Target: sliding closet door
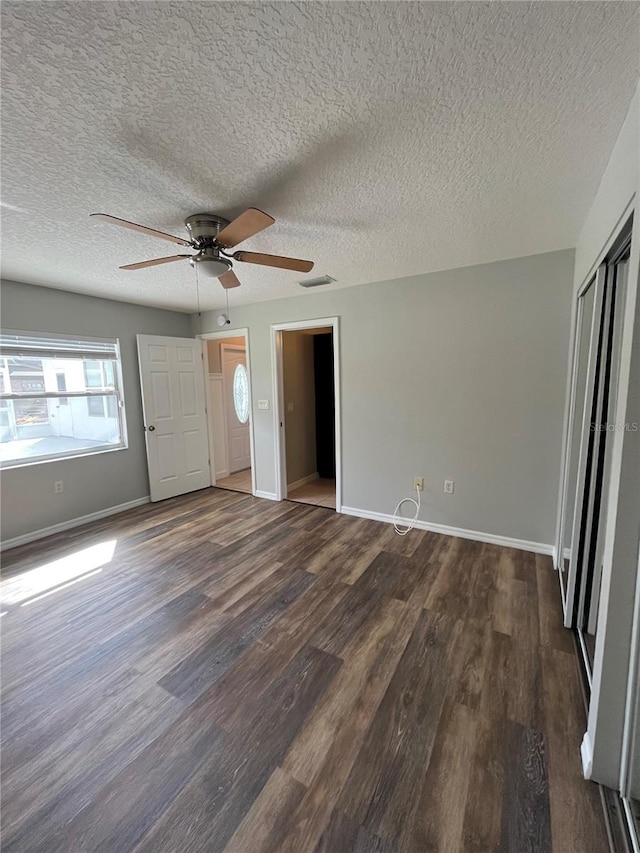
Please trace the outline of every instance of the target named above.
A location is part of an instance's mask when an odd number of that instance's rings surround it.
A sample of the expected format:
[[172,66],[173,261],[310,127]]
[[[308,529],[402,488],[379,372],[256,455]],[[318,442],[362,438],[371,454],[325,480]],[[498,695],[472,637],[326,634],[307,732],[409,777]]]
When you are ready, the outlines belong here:
[[640,430],[640,301],[637,286],[637,249],[631,250],[633,222],[631,216],[612,240],[594,276],[579,291],[575,313],[576,327],[561,509],[557,541],[557,563],[563,583],[566,626],[575,629],[586,681],[590,689],[587,729],[580,749],[585,775],[612,790],[603,790],[611,818],[611,831],[623,849],[640,853],[640,553]]
[[576,609],[587,550],[587,532],[591,523],[593,507],[592,501],[594,446],[594,419],[598,401],[598,382],[602,336],[602,319],[606,279],[606,266],[602,265],[594,278],[580,296],[580,312],[582,319],[578,357],[584,358],[584,364],[575,364],[574,369],[578,374],[584,373],[584,388],[581,399],[581,407],[574,408],[573,417],[572,455],[575,472],[572,476],[574,491],[566,598],[565,623],[569,628],[575,625]]
[[615,430],[621,427],[615,423],[616,398],[627,271],[630,252],[630,241],[628,235],[618,245],[599,268],[595,277],[581,294],[578,314],[579,322],[575,351],[572,422],[569,436],[567,486],[564,497],[565,515],[573,508],[573,520],[570,539],[566,539],[566,526],[563,533],[563,552],[569,555],[566,583],[565,624],[577,630],[589,683],[594,662],[602,572],[612,449]]
[[629,258],[629,247],[624,247],[622,252],[613,258],[607,266],[607,283],[602,315],[602,336],[597,402],[592,428],[594,439],[591,493],[591,516],[586,533],[587,541],[578,599],[576,624],[586,656],[589,670],[593,669],[604,552],[604,544],[607,516],[606,510],[609,487],[614,432],[621,427],[615,423],[618,378],[627,271]]

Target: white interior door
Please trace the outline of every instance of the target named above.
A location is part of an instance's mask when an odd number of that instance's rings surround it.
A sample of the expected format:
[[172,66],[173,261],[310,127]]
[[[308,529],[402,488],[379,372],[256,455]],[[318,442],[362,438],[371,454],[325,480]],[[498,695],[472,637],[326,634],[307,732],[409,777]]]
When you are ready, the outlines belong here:
[[221,348],[221,362],[223,378],[227,427],[227,456],[229,464],[229,474],[251,467],[250,441],[248,383],[246,369],[246,352],[244,348],[223,344]]
[[137,335],[151,500],[156,501],[210,486],[211,482],[202,354],[200,340],[168,337]]

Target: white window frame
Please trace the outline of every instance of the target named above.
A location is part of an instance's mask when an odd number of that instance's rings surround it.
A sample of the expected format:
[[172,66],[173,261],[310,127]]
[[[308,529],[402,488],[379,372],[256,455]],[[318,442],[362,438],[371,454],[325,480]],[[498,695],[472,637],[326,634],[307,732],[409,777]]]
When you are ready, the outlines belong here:
[[115,397],[120,440],[117,444],[106,443],[88,448],[53,453],[30,458],[0,461],[0,470],[7,470],[67,459],[102,454],[127,449],[128,445],[123,386],[120,345],[118,338],[102,338],[82,336],[70,336],[51,333],[4,330],[0,330],[0,359],[23,356],[47,359],[94,359],[100,361],[109,360],[113,362],[114,388],[97,387],[80,391],[50,391],[12,392],[5,389],[0,394],[0,402],[33,399],[45,399],[68,400],[72,398],[106,397],[111,396]]

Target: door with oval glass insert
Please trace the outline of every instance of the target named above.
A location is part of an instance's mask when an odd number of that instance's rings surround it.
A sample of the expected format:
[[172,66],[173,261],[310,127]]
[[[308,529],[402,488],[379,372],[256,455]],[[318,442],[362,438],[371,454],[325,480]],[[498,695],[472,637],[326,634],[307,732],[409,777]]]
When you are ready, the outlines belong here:
[[221,344],[221,362],[223,377],[227,431],[229,474],[250,468],[251,464],[250,447],[250,406],[248,377],[246,367],[246,350],[236,345]]

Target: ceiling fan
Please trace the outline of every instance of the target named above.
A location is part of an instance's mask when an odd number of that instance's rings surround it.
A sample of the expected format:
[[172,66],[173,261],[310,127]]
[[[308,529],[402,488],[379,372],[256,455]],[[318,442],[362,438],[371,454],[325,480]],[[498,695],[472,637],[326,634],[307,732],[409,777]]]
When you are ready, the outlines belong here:
[[233,261],[243,262],[308,273],[315,265],[310,261],[269,254],[241,251],[230,254],[226,251],[275,223],[274,217],[254,208],[249,208],[232,221],[211,213],[199,213],[186,218],[185,224],[189,237],[185,239],[132,222],[103,213],[94,213],[89,216],[109,223],[160,238],[196,250],[196,255],[180,254],[120,266],[124,270],[135,270],[186,259],[196,268],[213,278],[218,278],[224,288],[235,288],[241,284],[233,270]]

